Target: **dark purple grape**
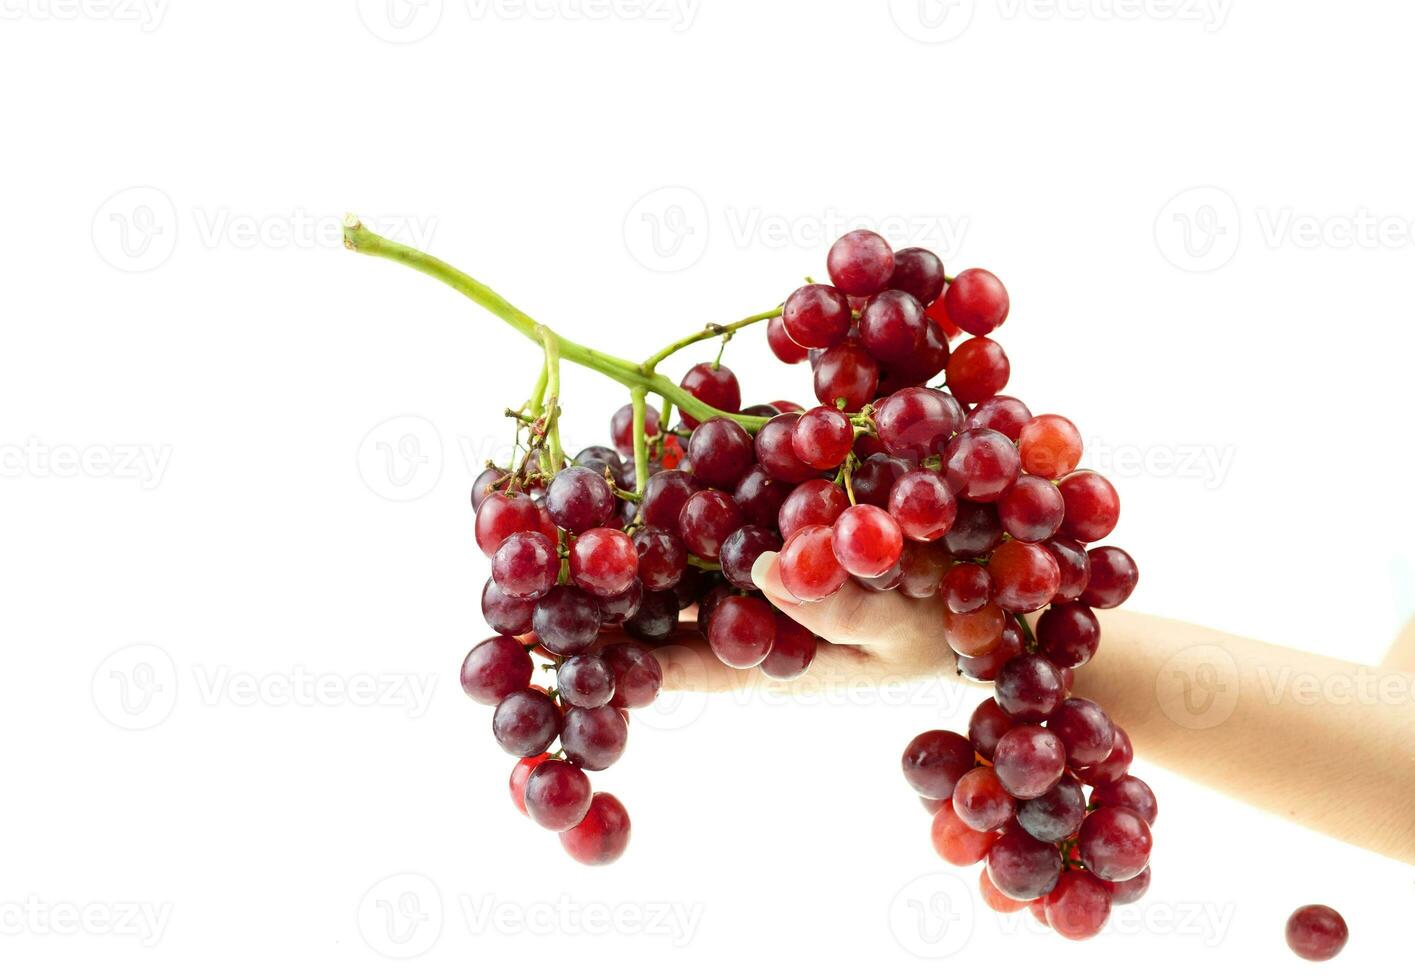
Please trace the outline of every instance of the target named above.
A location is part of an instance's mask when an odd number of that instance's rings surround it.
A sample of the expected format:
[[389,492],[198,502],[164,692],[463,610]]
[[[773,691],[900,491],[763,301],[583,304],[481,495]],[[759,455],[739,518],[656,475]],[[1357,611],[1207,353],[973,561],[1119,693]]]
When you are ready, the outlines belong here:
[[467,695],[482,704],[495,705],[510,693],[527,688],[534,671],[532,658],[523,645],[508,636],[498,636],[476,644],[465,658],[461,670],[461,684]]
[[602,655],[593,653],[582,653],[566,660],[558,667],[556,686],[561,698],[571,706],[585,708],[595,708],[609,703],[615,693],[615,678],[612,668]]
[[581,466],[572,466],[561,471],[555,476],[547,490],[545,504],[551,518],[557,526],[576,534],[604,525],[615,511],[615,497],[605,477]]
[[537,602],[533,618],[533,627],[541,645],[551,652],[563,656],[575,654],[590,648],[598,635],[602,622],[599,604],[594,597],[578,588],[566,585],[557,587]]
[[756,589],[751,573],[757,558],[769,551],[779,551],[782,545],[781,539],[775,532],[759,526],[747,525],[733,532],[723,544],[719,557],[722,572],[729,582],[741,589],[749,590]]
[[520,758],[532,756],[546,750],[559,734],[561,722],[560,709],[548,695],[538,690],[527,689],[510,693],[497,704],[492,721],[494,737],[505,751]]
[[570,708],[565,714],[560,739],[567,759],[587,770],[598,771],[608,768],[621,757],[626,747],[628,731],[624,718],[619,709],[610,705],[595,708]]

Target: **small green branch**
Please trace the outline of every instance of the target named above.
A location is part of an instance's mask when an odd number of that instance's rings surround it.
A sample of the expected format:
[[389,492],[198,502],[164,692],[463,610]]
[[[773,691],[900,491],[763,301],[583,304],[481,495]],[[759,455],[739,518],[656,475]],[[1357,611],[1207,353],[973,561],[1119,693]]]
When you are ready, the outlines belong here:
[[659,363],[676,352],[699,342],[717,337],[724,337],[723,343],[739,330],[747,326],[781,315],[782,307],[753,315],[728,324],[709,324],[702,330],[679,340],[659,351],[643,363],[644,370],[651,371],[656,369]]
[[[654,360],[646,366],[587,347],[569,340],[536,321],[484,284],[441,260],[408,246],[391,241],[365,228],[356,216],[348,215],[344,224],[344,245],[352,251],[389,259],[433,277],[461,293],[517,330],[530,340],[543,348],[551,337],[558,350],[558,358],[585,366],[630,388],[641,387],[660,396],[683,412],[699,419],[721,416],[730,417],[752,433],[767,423],[765,418],[727,413],[706,404],[653,369]],[[776,315],[774,311],[720,328],[713,336]]]
[[633,441],[635,472],[635,493],[640,496],[645,492],[648,476],[648,454],[646,440],[647,389],[641,386],[630,389],[633,417]]

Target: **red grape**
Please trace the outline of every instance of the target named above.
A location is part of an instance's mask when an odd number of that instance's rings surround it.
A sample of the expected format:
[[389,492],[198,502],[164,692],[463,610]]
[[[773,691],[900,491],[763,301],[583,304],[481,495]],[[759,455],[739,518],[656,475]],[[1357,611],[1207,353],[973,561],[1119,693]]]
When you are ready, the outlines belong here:
[[[611,419],[610,429],[611,437],[614,447],[622,456],[632,458],[634,454],[633,427],[633,404],[626,404],[617,409]],[[658,410],[651,406],[646,406],[645,415],[645,437],[656,437],[659,433],[661,419]],[[575,462],[579,463],[578,455]]]
[[722,417],[715,417],[703,422],[693,433],[688,444],[688,456],[694,475],[711,486],[726,489],[733,488],[754,462],[754,441],[736,421]]
[[814,373],[815,394],[821,404],[834,406],[850,412],[857,412],[874,397],[878,387],[879,373],[876,360],[860,346],[851,341],[830,347],[818,360]]
[[754,444],[756,460],[764,471],[775,479],[798,483],[819,475],[817,470],[802,459],[794,448],[794,434],[802,416],[795,413],[783,413],[772,418],[757,432]]
[[475,513],[475,539],[483,554],[491,558],[507,538],[516,533],[543,530],[535,503],[529,496],[518,492],[507,493],[497,492],[487,495]]
[[844,489],[832,482],[822,479],[812,479],[801,484],[791,491],[781,506],[778,518],[778,525],[783,538],[788,539],[803,527],[814,525],[831,526],[850,504]]
[[965,427],[971,429],[991,429],[1001,432],[1010,440],[1017,441],[1024,426],[1033,417],[1025,404],[1017,398],[999,395],[985,400],[976,405],[967,415]]
[[1048,729],[1057,735],[1065,745],[1068,765],[1082,767],[1100,764],[1109,756],[1114,746],[1115,730],[1110,718],[1095,702],[1081,698],[1066,698],[1048,720]]
[[1056,846],[1038,841],[1020,829],[1005,832],[992,846],[987,855],[987,871],[993,883],[1004,895],[1019,901],[1029,901],[1050,893],[1058,881],[1062,868],[1062,860]]
[[761,465],[750,468],[739,482],[733,493],[734,502],[738,505],[748,523],[766,526],[775,526],[782,505],[793,488],[792,483],[771,476]]
[[680,537],[691,553],[701,558],[711,560],[716,559],[726,538],[744,523],[742,514],[732,497],[718,490],[704,490],[693,494],[684,505],[679,520]]
[[1005,321],[1011,308],[1006,288],[995,275],[983,269],[974,268],[965,270],[956,276],[944,294],[943,299],[949,319],[963,331],[981,337],[993,331]]
[[972,612],[955,613],[945,607],[943,615],[945,637],[950,647],[962,657],[981,657],[995,650],[1002,641],[1006,617],[1001,608],[991,602]]
[[1084,820],[1078,836],[1078,854],[1089,870],[1099,878],[1109,881],[1123,881],[1138,875],[1147,866],[1152,845],[1152,838],[1149,826],[1138,813],[1125,807],[1111,806],[1092,811]]
[[1075,668],[1087,664],[1098,650],[1101,632],[1098,620],[1090,608],[1080,602],[1065,602],[1052,605],[1038,620],[1036,632],[1040,652],[1059,667]]
[[1063,478],[1058,485],[1065,503],[1065,516],[1061,529],[1064,535],[1086,543],[1097,541],[1111,533],[1118,523],[1120,507],[1118,495],[1108,480],[1093,471],[1077,471]]
[[703,488],[693,476],[678,470],[665,470],[654,474],[647,480],[640,507],[640,512],[646,524],[676,531],[679,525],[679,518],[684,505],[692,494]]
[[1014,799],[1003,786],[994,769],[981,765],[964,774],[956,784],[952,798],[954,813],[966,824],[974,830],[983,831],[999,830],[1012,819],[1016,810]]
[[931,730],[916,736],[905,749],[901,762],[905,778],[918,795],[932,799],[951,799],[957,782],[974,767],[973,748],[968,739],[956,733],[942,730]]
[[1064,520],[1065,506],[1060,491],[1049,480],[1023,473],[998,501],[998,516],[1006,533],[1020,541],[1035,543],[1045,542],[1057,532]]
[[560,733],[561,717],[560,710],[549,696],[540,690],[527,689],[509,693],[497,704],[492,719],[493,735],[500,746],[509,753],[523,758],[544,752]]
[[1132,743],[1124,730],[1119,726],[1113,724],[1113,742],[1111,751],[1102,762],[1092,766],[1077,768],[1076,775],[1084,782],[1094,787],[1106,785],[1122,779],[1127,773],[1134,756]]
[[993,910],[1002,913],[1013,913],[1027,907],[1029,903],[1024,901],[1018,901],[1010,898],[997,889],[988,874],[985,866],[980,873],[979,890],[985,904]]
[[995,699],[989,698],[979,704],[971,716],[968,731],[969,739],[978,756],[991,761],[999,738],[1017,724],[997,705]]
[[712,651],[724,664],[741,669],[755,667],[763,661],[770,651],[775,634],[775,621],[772,608],[765,600],[758,597],[733,595],[725,597],[715,606],[709,619],[708,638]]
[[787,339],[802,348],[817,349],[830,347],[844,340],[851,327],[851,313],[849,303],[844,293],[829,285],[814,283],[797,288],[784,303],[782,322]]
[[868,504],[882,508],[887,508],[892,489],[898,479],[916,468],[909,462],[880,452],[867,458],[852,475],[852,486],[855,502],[862,504]]
[[[1090,578],[1090,561],[1083,546],[1069,538],[1054,537],[1044,545],[1057,561],[1062,581],[1055,597],[1055,601],[1071,600],[1080,597],[1086,589]],[[1098,606],[1093,601],[1087,605]]]
[[1085,791],[1080,782],[1068,773],[1062,775],[1055,785],[1039,796],[1020,802],[1017,809],[1018,824],[1030,835],[1043,842],[1058,843],[1072,838],[1080,828],[1087,814]]
[[625,716],[611,704],[593,708],[572,707],[565,712],[560,739],[567,759],[585,769],[595,771],[606,769],[621,758],[626,746],[628,734]]
[[518,760],[513,768],[509,781],[509,789],[514,805],[520,810],[523,815],[528,815],[525,800],[526,785],[530,776],[536,767],[550,757],[546,752],[531,757]]
[[827,256],[827,267],[831,280],[839,289],[852,296],[869,296],[885,288],[893,274],[895,263],[894,255],[885,239],[876,233],[864,229],[847,232],[832,245]]
[[940,590],[947,608],[955,614],[974,612],[991,602],[993,593],[993,585],[991,577],[983,566],[965,562],[953,565],[943,577]]
[[739,588],[749,590],[757,588],[751,574],[757,558],[769,551],[779,551],[783,542],[775,532],[759,526],[747,525],[733,532],[723,544],[719,556],[722,573],[729,582]]
[[1311,961],[1324,961],[1333,958],[1344,948],[1349,937],[1348,928],[1342,916],[1329,906],[1321,905],[1307,905],[1299,908],[1289,917],[1285,930],[1288,947],[1301,958]]
[[[689,369],[679,386],[711,407],[730,413],[736,413],[741,408],[741,393],[739,383],[734,373],[725,366],[700,363]],[[701,421],[685,412],[683,416],[684,423],[690,430],[696,428]]]
[[800,528],[786,540],[779,557],[779,570],[783,585],[792,596],[801,601],[815,601],[834,594],[843,586],[849,574],[841,565],[833,550],[833,533],[831,528],[813,525]]
[[994,769],[1001,783],[1011,795],[1020,800],[1028,800],[1041,796],[1057,784],[1066,770],[1065,747],[1055,734],[1035,725],[1023,724],[1008,730],[999,740],[993,754]]
[[808,354],[808,349],[795,342],[786,331],[783,318],[779,316],[769,319],[767,333],[768,345],[777,359],[787,364],[796,364],[805,360]]
[[879,437],[890,453],[905,460],[916,462],[941,452],[963,423],[962,411],[956,400],[945,393],[921,386],[902,389],[882,399],[876,407],[874,419]]
[[595,708],[610,703],[615,691],[614,674],[608,663],[600,654],[584,653],[570,658],[560,665],[556,673],[556,686],[562,700],[574,707]]
[[1001,346],[988,338],[975,337],[957,347],[950,356],[946,374],[948,387],[959,401],[970,404],[984,401],[992,397],[1005,387],[1010,377],[1010,363]]
[[615,691],[610,703],[614,708],[641,708],[653,703],[661,687],[663,678],[662,669],[657,659],[644,648],[632,643],[621,643],[607,646],[600,652],[614,674]]
[[934,816],[931,828],[931,840],[936,851],[946,862],[959,867],[973,865],[986,858],[998,837],[994,833],[975,830],[962,821],[954,811],[951,800],[944,800]]
[[850,574],[863,577],[872,577],[882,575],[898,562],[903,549],[903,537],[898,523],[885,510],[868,504],[859,504],[846,509],[834,523],[832,544],[839,563]]
[[481,608],[484,619],[493,630],[504,635],[513,636],[523,635],[531,631],[535,601],[518,599],[507,596],[497,587],[494,581],[488,579],[483,589],[481,600]]
[[996,508],[992,505],[960,500],[953,524],[943,540],[946,547],[955,558],[963,560],[985,557],[1003,541],[1003,532]]
[[1110,890],[1106,883],[1084,870],[1068,870],[1061,875],[1057,885],[1043,900],[1048,925],[1065,939],[1084,940],[1097,935],[1109,919],[1112,899]]
[[797,422],[791,436],[791,445],[796,456],[808,466],[818,470],[833,469],[841,464],[850,453],[854,439],[854,431],[848,416],[837,409],[827,406],[818,406],[804,413]]
[[591,798],[590,782],[581,769],[571,763],[549,758],[530,772],[525,788],[524,801],[527,813],[538,825],[553,831],[564,831],[578,824],[588,812]]
[[782,613],[775,612],[775,633],[770,651],[759,667],[765,675],[776,680],[791,680],[804,674],[816,656],[817,638],[809,629]]
[[928,306],[936,301],[942,294],[946,283],[944,265],[934,253],[926,249],[915,247],[910,247],[895,251],[893,272],[886,286],[891,290],[903,290],[924,306]]
[[1074,471],[1082,456],[1083,448],[1081,437],[1074,424],[1062,416],[1048,414],[1034,417],[1023,426],[1018,439],[1023,469],[1028,473],[1050,480],[1057,480]]
[[1097,787],[1092,792],[1090,802],[1093,807],[1122,806],[1133,810],[1152,828],[1157,817],[1158,805],[1155,795],[1148,785],[1137,777],[1127,775],[1112,783]]
[[1045,721],[1059,708],[1065,697],[1064,684],[1058,668],[1041,656],[1029,654],[1015,658],[1005,665],[999,673],[995,687],[995,698],[1009,716],[1020,722],[1033,724]]
[[952,526],[957,513],[957,502],[945,479],[933,470],[916,470],[904,474],[895,483],[890,492],[888,508],[890,514],[896,521],[905,537],[917,542],[931,542],[942,538]]
[[602,624],[602,617],[599,605],[590,594],[575,587],[562,585],[555,588],[546,596],[538,601],[533,616],[533,626],[540,644],[552,653],[563,656],[575,654],[587,649],[594,643]]
[[588,865],[602,865],[611,863],[619,858],[627,848],[631,832],[631,824],[626,810],[616,797],[608,793],[600,792],[593,795],[588,813],[583,820],[571,829],[561,832],[560,839],[563,847],[575,860]]
[[885,290],[872,298],[864,308],[860,322],[860,338],[866,350],[879,361],[887,363],[907,363],[923,339],[926,323],[925,310],[914,297],[902,290]]
[[1087,584],[1081,595],[1081,600],[1091,607],[1107,609],[1119,606],[1129,598],[1138,583],[1139,575],[1137,566],[1131,556],[1120,548],[1105,546],[1088,551],[1089,576]]
[[1004,435],[991,429],[967,429],[954,436],[942,453],[943,472],[950,487],[959,497],[976,502],[996,502],[1014,485],[1020,471],[1016,446]]
[[464,692],[476,702],[487,705],[494,705],[513,692],[527,688],[534,673],[534,665],[530,655],[522,644],[507,636],[498,636],[482,642],[473,647],[464,660],[460,677]]
[[662,591],[674,588],[682,578],[686,568],[687,552],[683,544],[676,536],[660,527],[648,526],[636,530],[633,540],[638,557],[638,574],[645,587],[652,591]]
[[1005,610],[1016,613],[1035,611],[1050,602],[1060,585],[1060,569],[1052,553],[1040,545],[1014,540],[1004,542],[996,547],[987,566],[995,588],[994,601]]
[[602,527],[590,529],[577,537],[570,549],[569,566],[571,577],[575,584],[591,594],[601,598],[608,598],[620,595],[633,586],[638,570],[638,553],[632,540],[621,530]]

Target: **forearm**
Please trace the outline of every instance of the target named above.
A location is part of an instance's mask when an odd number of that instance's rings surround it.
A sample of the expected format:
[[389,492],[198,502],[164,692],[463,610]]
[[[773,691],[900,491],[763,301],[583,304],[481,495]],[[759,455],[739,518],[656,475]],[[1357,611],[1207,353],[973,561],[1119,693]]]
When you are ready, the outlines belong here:
[[1102,646],[1092,663],[1076,672],[1075,694],[1095,700],[1131,735],[1139,755],[1242,800],[1360,846],[1415,864],[1415,673],[1354,664],[1237,637],[1195,625],[1116,610],[1102,615]]

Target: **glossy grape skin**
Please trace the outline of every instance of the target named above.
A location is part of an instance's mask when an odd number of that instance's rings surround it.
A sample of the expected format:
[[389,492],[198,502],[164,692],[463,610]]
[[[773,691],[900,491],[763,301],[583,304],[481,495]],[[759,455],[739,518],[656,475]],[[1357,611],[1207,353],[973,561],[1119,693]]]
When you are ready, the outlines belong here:
[[1014,900],[1005,895],[993,884],[985,866],[980,872],[979,885],[979,892],[985,904],[994,911],[1001,913],[1008,914],[1020,911],[1028,906],[1028,902]]
[[868,504],[858,504],[846,509],[834,523],[832,544],[839,563],[850,574],[862,577],[872,577],[883,575],[897,563],[902,553],[903,536],[898,524],[884,509]]
[[993,755],[994,769],[1002,784],[1012,796],[1020,800],[1029,800],[1040,796],[1058,784],[1065,771],[1065,747],[1055,734],[1034,724],[1021,724],[1006,732],[999,740]]
[[1289,948],[1301,958],[1311,961],[1326,961],[1339,954],[1349,939],[1349,930],[1342,916],[1329,906],[1321,905],[1305,905],[1293,912],[1286,923],[1285,936]]
[[517,599],[504,595],[490,578],[485,584],[481,598],[481,610],[484,619],[491,628],[498,633],[510,636],[523,635],[531,631],[535,601]]
[[1138,584],[1139,576],[1138,568],[1129,554],[1121,549],[1110,545],[1090,550],[1087,555],[1089,570],[1087,585],[1081,595],[1081,600],[1094,608],[1111,609],[1123,604],[1130,596]]
[[1057,667],[1040,655],[1026,654],[1011,661],[1000,671],[996,682],[994,697],[1009,716],[1022,723],[1037,724],[1046,720],[1059,708],[1065,697],[1064,683]]
[[968,739],[956,733],[942,730],[932,730],[920,734],[910,741],[903,754],[901,763],[906,781],[917,794],[925,798],[950,800],[959,779],[974,767],[974,757],[972,745]]
[[492,466],[478,475],[473,484],[470,495],[470,501],[475,512],[487,495],[499,487],[504,488],[507,484],[508,472],[500,467]]
[[572,858],[586,865],[606,865],[618,859],[626,851],[631,835],[631,824],[626,810],[616,797],[609,793],[599,792],[593,795],[588,813],[582,821],[571,829],[561,832],[560,839],[563,847]]
[[840,589],[849,577],[848,571],[842,567],[833,549],[833,532],[831,528],[811,525],[797,531],[787,539],[779,555],[778,567],[783,585],[792,596],[801,601],[816,601],[832,595]]
[[614,673],[603,656],[595,653],[582,653],[566,660],[559,665],[556,674],[556,687],[563,702],[573,707],[594,708],[608,704],[614,695],[615,687]]
[[1055,559],[1049,551],[1040,545],[1011,540],[998,545],[987,565],[995,588],[993,601],[1009,612],[1022,613],[1035,611],[1050,602],[1060,584],[1060,571]]
[[527,780],[524,797],[527,814],[540,826],[553,831],[563,831],[578,824],[588,812],[591,798],[591,789],[588,777],[576,766],[562,760],[548,759],[536,767]]
[[801,348],[812,349],[828,348],[842,342],[850,331],[852,320],[849,301],[841,290],[827,284],[811,283],[798,288],[788,298],[783,307],[783,328],[788,339]]
[[878,363],[863,347],[852,342],[845,342],[829,348],[817,361],[814,371],[814,390],[820,404],[833,406],[849,412],[857,412],[875,396],[879,380]]
[[679,517],[684,505],[692,494],[702,489],[702,485],[692,476],[679,470],[664,470],[651,476],[647,482],[640,508],[645,524],[668,529],[677,532]]
[[613,707],[634,709],[645,707],[653,703],[662,685],[663,676],[661,667],[657,659],[644,648],[632,643],[620,643],[605,647],[600,653],[613,671],[615,683],[615,691],[610,703]]
[[621,626],[630,618],[637,614],[645,592],[641,581],[635,577],[627,589],[616,595],[599,598],[602,627]]
[[963,425],[963,412],[957,401],[947,394],[930,388],[911,387],[902,389],[882,399],[875,408],[874,419],[878,436],[892,455],[914,463],[941,452]]
[[1020,472],[1016,446],[1002,434],[988,429],[967,429],[957,434],[944,449],[942,456],[943,473],[951,489],[961,498],[977,502],[993,502],[999,500],[1014,484]]
[[646,591],[643,595],[638,610],[624,622],[625,631],[637,639],[647,642],[659,642],[671,636],[678,627],[679,602],[675,591]]
[[962,560],[981,558],[994,551],[1002,542],[1004,533],[995,507],[989,504],[982,504],[959,500],[954,522],[943,539],[944,545],[955,558]]
[[1127,775],[1117,781],[1095,788],[1091,795],[1090,804],[1095,807],[1114,806],[1123,806],[1136,812],[1152,828],[1157,818],[1158,806],[1155,795],[1147,783],[1135,776]]
[[814,633],[783,613],[775,612],[775,631],[771,649],[760,665],[763,674],[777,680],[792,680],[804,674],[814,659],[818,641]]
[[[680,383],[680,387],[710,406],[728,413],[735,413],[741,408],[741,396],[740,385],[734,373],[727,367],[720,365],[715,367],[709,363],[700,363],[689,369]],[[684,425],[691,430],[696,428],[701,421],[685,412],[683,416]]]
[[714,560],[718,557],[722,545],[730,534],[743,525],[744,519],[733,498],[719,490],[706,490],[693,494],[684,505],[679,520],[679,536],[691,553],[703,559]]
[[755,457],[753,440],[737,422],[723,417],[715,417],[703,422],[693,433],[688,444],[688,457],[695,476],[713,487],[731,490],[753,464]]
[[518,492],[505,493],[497,492],[488,494],[477,509],[475,519],[475,540],[485,557],[492,558],[503,542],[514,533],[540,531],[542,527],[535,503],[528,495]]
[[1077,668],[1089,662],[1098,650],[1101,636],[1099,622],[1090,608],[1079,602],[1065,602],[1052,605],[1038,620],[1036,632],[1040,652],[1059,667]]
[[1099,764],[1108,757],[1114,746],[1114,726],[1106,712],[1092,700],[1071,697],[1063,701],[1048,721],[1048,729],[1060,737],[1066,748],[1067,764],[1074,767],[1085,767]]
[[961,330],[979,337],[989,334],[1005,321],[1010,310],[1010,301],[1007,291],[999,279],[988,270],[972,268],[959,273],[953,280],[943,297],[949,320]]
[[783,538],[789,539],[801,528],[814,525],[831,526],[849,505],[848,496],[839,485],[825,479],[811,479],[794,488],[785,499],[778,513],[777,523]]
[[1095,471],[1077,471],[1060,480],[1058,487],[1064,499],[1066,511],[1061,530],[1063,535],[1085,543],[1097,541],[1109,535],[1117,526],[1120,510],[1119,497],[1111,483]]
[[1002,785],[997,775],[991,768],[980,766],[964,774],[956,784],[952,799],[954,813],[972,829],[980,831],[995,831],[1000,829],[1012,819],[1016,810],[1015,801]]
[[948,609],[955,614],[972,613],[991,602],[993,592],[993,582],[985,567],[966,562],[956,564],[945,573],[940,588],[940,593]]
[[473,647],[464,660],[460,675],[462,689],[473,700],[485,705],[495,705],[508,695],[529,686],[534,670],[532,658],[523,645],[507,636],[497,636],[482,642]]
[[832,283],[849,296],[870,296],[886,287],[894,271],[895,262],[894,255],[885,239],[874,232],[862,229],[847,232],[832,245],[827,256],[827,268]]
[[945,637],[950,647],[958,654],[965,657],[982,657],[994,651],[1002,641],[1006,618],[1005,613],[995,604],[989,603],[972,612],[957,614],[946,608],[942,611]]
[[1079,779],[1089,785],[1097,787],[1118,781],[1126,775],[1134,757],[1133,746],[1126,732],[1120,726],[1112,724],[1114,729],[1112,749],[1103,762],[1093,766],[1077,768],[1075,772]]
[[884,363],[907,363],[923,339],[926,323],[924,308],[914,297],[901,290],[886,290],[874,296],[864,307],[860,322],[860,338],[865,349],[877,360]]
[[943,576],[951,563],[951,558],[940,545],[906,540],[900,560],[900,575],[898,591],[912,599],[928,599],[938,594]]
[[571,708],[565,712],[562,731],[560,735],[561,745],[568,760],[587,770],[600,771],[608,768],[621,758],[626,747],[628,734],[627,724],[619,709],[610,704],[595,708]]
[[1057,843],[1072,838],[1078,831],[1087,813],[1085,787],[1073,776],[1065,772],[1055,785],[1039,796],[1019,802],[1017,809],[1017,822],[1028,834],[1045,843]]
[[708,641],[713,653],[726,665],[740,669],[758,666],[768,655],[775,636],[775,620],[771,605],[760,597],[731,595],[720,600],[712,610],[708,623]]
[[767,329],[767,336],[769,347],[778,360],[786,364],[797,364],[807,359],[808,349],[795,342],[786,331],[783,318],[779,316],[769,319]]
[[549,594],[538,601],[533,616],[533,627],[541,645],[551,652],[562,656],[573,655],[589,648],[597,638],[602,622],[599,605],[589,593],[573,586],[556,586]]
[[848,416],[833,407],[823,405],[813,408],[802,415],[797,422],[792,433],[791,445],[797,457],[814,470],[829,470],[839,466],[850,453],[854,440],[854,431]]
[[1109,882],[1112,895],[1112,905],[1125,905],[1134,903],[1143,897],[1148,890],[1151,879],[1151,867],[1147,866],[1140,874],[1123,882]]
[[946,283],[944,264],[935,253],[923,248],[910,247],[895,251],[893,272],[886,285],[887,290],[903,290],[925,307],[935,302],[943,293]]
[[1031,420],[1032,414],[1026,405],[1016,397],[998,395],[978,403],[967,415],[964,428],[973,429],[992,429],[1001,433],[1014,442],[1018,440],[1025,424]]
[[[611,419],[610,428],[611,442],[621,456],[632,459],[634,453],[633,432],[633,404],[625,404],[615,411]],[[659,411],[652,406],[646,406],[645,417],[645,437],[654,437],[659,434],[661,421]],[[579,455],[574,462],[580,464]]]
[[1062,870],[1062,859],[1055,846],[1038,841],[1020,829],[1005,832],[992,846],[987,857],[987,872],[994,885],[1005,895],[1017,901],[1029,901],[1046,895],[1055,887]]
[[960,674],[971,679],[983,682],[995,681],[1002,667],[1008,662],[1022,653],[1025,645],[1025,640],[1020,628],[1015,621],[1009,618],[1004,623],[1001,637],[997,645],[986,653],[977,657],[959,656],[956,661],[957,669]]
[[608,483],[603,476],[585,467],[572,466],[560,471],[552,480],[546,492],[545,503],[548,513],[556,525],[576,534],[604,525],[606,521],[615,511],[615,498]]
[[1058,488],[1047,480],[1024,473],[1019,476],[1016,481],[998,500],[998,516],[1006,533],[1020,541],[1034,543],[1044,542],[1053,537],[1063,522],[1065,511],[1064,501]]
[[997,705],[995,699],[989,698],[980,703],[971,715],[968,730],[968,736],[973,748],[978,756],[991,761],[999,738],[1017,724]]
[[500,746],[510,754],[523,758],[544,752],[560,733],[561,717],[560,710],[548,695],[539,690],[527,689],[512,692],[498,702],[492,718],[493,735]]
[[889,494],[888,511],[898,524],[905,537],[915,542],[930,542],[940,540],[952,526],[957,513],[957,502],[945,479],[934,471],[924,469],[905,473],[896,481]]
[[1070,940],[1084,940],[1097,935],[1109,919],[1112,901],[1111,890],[1106,883],[1084,870],[1067,870],[1062,873],[1056,886],[1043,900],[1047,922],[1058,935]]
[[[1057,561],[1060,574],[1060,585],[1053,601],[1066,601],[1078,598],[1085,592],[1090,579],[1090,562],[1085,547],[1071,539],[1062,537],[1054,537],[1043,544]],[[1096,603],[1086,603],[1094,607]]]
[[732,584],[744,590],[752,590],[757,588],[751,576],[752,569],[756,561],[763,553],[780,551],[782,541],[775,532],[756,525],[746,525],[733,532],[724,543],[719,555],[719,560],[724,577]]
[[794,434],[799,424],[801,416],[795,413],[783,413],[772,418],[757,432],[754,442],[754,453],[758,464],[766,473],[775,478],[793,483],[799,483],[819,476],[819,471],[803,460],[794,450]]
[[1059,415],[1045,414],[1034,417],[1023,426],[1018,437],[1020,455],[1025,472],[1049,480],[1058,480],[1075,470],[1083,455],[1083,444],[1079,431],[1071,421]]
[[513,803],[522,814],[528,816],[525,800],[526,786],[530,776],[536,767],[549,758],[548,753],[542,753],[531,757],[518,760],[513,769],[509,779],[509,790]]
[[[572,461],[572,465],[584,467],[599,475],[610,477],[619,482],[623,475],[623,461],[617,450],[604,446],[589,446],[577,453]],[[655,411],[654,419],[658,417]]]
[[1000,345],[986,337],[974,337],[960,345],[951,353],[946,374],[946,381],[955,398],[964,403],[974,404],[991,398],[1004,388],[1010,378],[1010,362]]
[[790,482],[770,476],[764,468],[759,465],[751,468],[742,478],[733,492],[733,500],[739,507],[747,523],[765,526],[775,526],[781,507],[794,487]]
[[569,566],[571,577],[575,584],[596,597],[607,598],[620,595],[632,586],[638,571],[638,553],[632,540],[621,530],[602,527],[590,529],[577,537],[570,549]]
[[856,469],[852,479],[855,502],[887,509],[893,487],[904,474],[914,471],[914,465],[904,460],[878,452],[869,457]]
[[1124,807],[1110,806],[1092,811],[1084,820],[1078,836],[1078,855],[1093,874],[1107,881],[1124,881],[1140,873],[1147,866],[1152,846],[1152,836],[1148,824],[1134,811]]
[[995,833],[979,831],[968,826],[954,811],[951,799],[941,800],[931,825],[931,841],[937,854],[951,865],[962,867],[974,865],[985,859],[990,849],[998,838]]
[[931,382],[946,369],[951,353],[947,336],[943,327],[932,318],[926,316],[924,330],[914,351],[906,362],[888,364],[882,373],[880,394],[889,394],[906,387],[922,385]]
[[653,591],[663,591],[674,588],[681,580],[686,569],[687,550],[677,536],[662,528],[647,526],[637,530],[632,538],[638,558],[638,574],[646,589]]

